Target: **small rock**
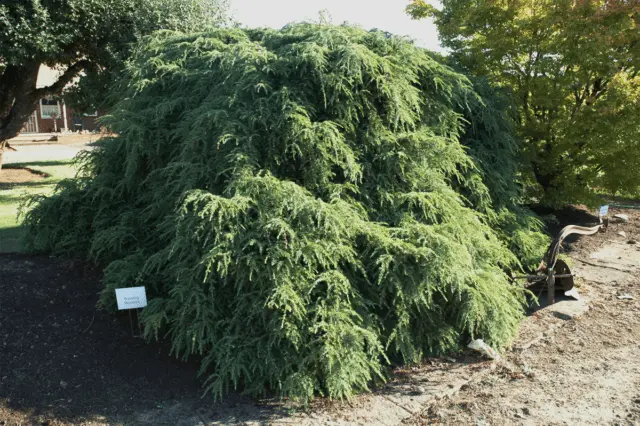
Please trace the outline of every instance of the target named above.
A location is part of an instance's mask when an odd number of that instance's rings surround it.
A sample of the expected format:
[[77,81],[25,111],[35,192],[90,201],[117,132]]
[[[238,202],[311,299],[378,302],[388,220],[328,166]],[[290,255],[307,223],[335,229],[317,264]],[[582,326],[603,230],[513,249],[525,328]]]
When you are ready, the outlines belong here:
[[628,215],[624,214],[615,214],[613,217],[620,220],[622,222],[628,222],[629,218]]
[[631,239],[627,241],[627,244],[637,244],[637,241],[633,239]]
[[524,407],[523,409],[522,407],[522,412],[526,415],[530,415],[531,413],[529,408],[528,407]]
[[621,300],[631,300],[635,299],[629,294],[622,294],[617,296],[617,298]]
[[518,412],[517,412],[513,415],[517,418],[524,418],[524,416]]
[[623,231],[621,231],[616,234],[622,237],[625,238],[626,238],[626,233]]
[[64,389],[66,389],[68,385],[68,383],[64,381],[60,381],[60,386]]

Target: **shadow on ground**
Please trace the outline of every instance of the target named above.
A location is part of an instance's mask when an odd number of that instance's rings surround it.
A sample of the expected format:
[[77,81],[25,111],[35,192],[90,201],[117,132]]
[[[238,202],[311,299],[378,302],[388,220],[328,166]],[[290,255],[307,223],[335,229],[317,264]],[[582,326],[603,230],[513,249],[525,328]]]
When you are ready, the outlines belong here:
[[35,189],[37,188],[51,186],[55,184],[50,181],[44,180],[38,181],[25,182],[9,183],[0,183],[0,191],[5,190],[10,190],[18,188],[27,191],[31,189]]
[[580,207],[570,206],[560,209],[554,209],[537,205],[532,205],[528,207],[541,217],[545,219],[546,231],[553,237],[557,235],[561,229],[568,225],[590,226],[594,226],[599,223],[598,217],[595,213]]
[[6,168],[19,168],[55,166],[62,166],[69,165],[73,164],[73,159],[69,159],[65,160],[60,160],[40,161],[28,162],[14,163],[3,165],[3,169]]

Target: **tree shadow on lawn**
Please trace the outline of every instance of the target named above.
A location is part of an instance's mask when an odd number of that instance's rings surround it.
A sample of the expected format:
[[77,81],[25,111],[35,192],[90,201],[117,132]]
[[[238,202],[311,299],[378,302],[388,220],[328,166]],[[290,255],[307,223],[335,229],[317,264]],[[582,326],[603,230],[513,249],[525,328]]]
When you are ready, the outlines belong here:
[[36,167],[59,166],[73,165],[74,161],[72,158],[67,160],[61,160],[39,161],[31,162],[11,163],[3,165],[3,169],[8,168],[25,168]]
[[[58,182],[56,181],[54,182],[44,179],[39,181],[8,183],[0,183],[0,191],[7,190],[13,190],[21,188],[24,188],[25,192],[29,192],[31,190],[48,186],[53,186]],[[1,198],[4,195],[0,195]]]
[[[23,194],[6,194],[0,193],[0,205],[5,204],[11,204],[18,203],[24,199],[24,198]],[[0,184],[0,189],[2,189],[2,184]]]

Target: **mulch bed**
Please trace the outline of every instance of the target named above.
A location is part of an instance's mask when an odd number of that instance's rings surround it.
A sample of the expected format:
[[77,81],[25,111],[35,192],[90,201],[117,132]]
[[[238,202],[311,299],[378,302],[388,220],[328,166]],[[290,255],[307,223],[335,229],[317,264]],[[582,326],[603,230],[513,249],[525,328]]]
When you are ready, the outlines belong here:
[[120,419],[129,417],[131,413],[154,409],[158,404],[178,397],[198,400],[202,392],[201,384],[196,380],[197,368],[195,364],[183,363],[169,356],[169,346],[162,344],[148,344],[143,339],[132,337],[128,314],[123,312],[116,315],[96,309],[98,294],[101,289],[101,271],[48,256],[0,255],[0,424],[14,424],[18,419],[2,419],[2,413],[29,413],[29,424],[53,424],[40,419],[72,420],[97,418]]

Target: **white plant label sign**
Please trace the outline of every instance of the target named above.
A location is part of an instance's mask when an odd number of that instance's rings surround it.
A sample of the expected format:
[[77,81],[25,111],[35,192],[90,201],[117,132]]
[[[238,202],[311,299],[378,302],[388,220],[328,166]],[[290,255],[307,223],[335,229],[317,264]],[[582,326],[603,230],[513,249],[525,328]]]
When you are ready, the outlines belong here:
[[607,215],[608,214],[609,206],[610,205],[604,205],[600,207],[600,210],[599,215],[603,217]]
[[145,287],[133,287],[129,288],[121,288],[115,290],[118,308],[119,310],[123,310],[141,308],[147,306],[147,301]]

